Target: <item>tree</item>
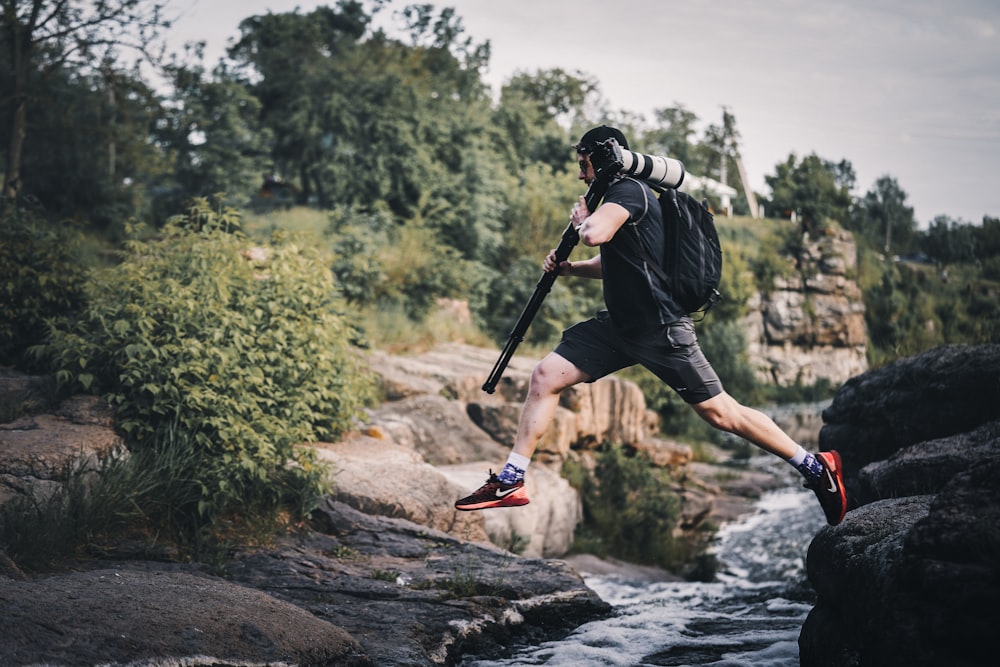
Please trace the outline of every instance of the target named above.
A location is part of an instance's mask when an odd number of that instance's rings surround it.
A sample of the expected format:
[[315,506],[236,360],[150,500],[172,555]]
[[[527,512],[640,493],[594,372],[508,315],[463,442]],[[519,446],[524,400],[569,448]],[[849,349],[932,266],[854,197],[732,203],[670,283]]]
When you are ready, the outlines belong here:
[[555,173],[563,171],[570,165],[575,168],[566,137],[566,132],[559,120],[569,121],[582,117],[587,100],[598,93],[597,82],[579,72],[571,73],[557,68],[532,73],[518,72],[502,86],[500,101],[496,114],[499,124],[510,140],[500,145],[508,164],[539,162],[549,165]]
[[906,205],[907,194],[891,176],[885,175],[877,180],[874,187],[858,203],[851,217],[851,226],[877,244],[881,238],[882,249],[887,255],[895,248],[897,252],[911,250],[915,240],[916,223],[912,207]]
[[160,29],[169,25],[160,14],[167,1],[139,0],[102,0],[95,2],[84,0],[2,0],[0,7],[0,41],[7,52],[11,93],[2,102],[12,107],[2,197],[2,207],[15,202],[22,188],[22,163],[32,104],[38,101],[34,95],[37,82],[65,66],[84,71],[108,66],[116,60],[119,48],[133,49],[148,56],[148,46],[157,36]]
[[234,80],[221,65],[213,75],[208,75],[201,66],[173,63],[165,69],[172,84],[171,91],[154,131],[156,142],[169,162],[169,167],[162,174],[150,175],[156,181],[158,220],[179,210],[185,201],[193,197],[208,197],[224,192],[229,201],[240,206],[246,205],[259,190],[270,161],[269,132],[260,126],[260,103],[245,87]]
[[658,155],[666,155],[681,161],[688,170],[703,172],[706,171],[693,150],[695,143],[694,138],[695,132],[694,125],[698,120],[697,115],[676,102],[674,107],[655,109],[654,114],[655,127],[645,134],[643,152]]
[[962,225],[946,216],[940,214],[932,221],[927,230],[922,236],[920,245],[924,253],[930,258],[944,264],[959,262],[972,262],[976,256],[975,235],[970,225]]
[[251,16],[240,23],[241,38],[229,51],[229,56],[238,63],[234,75],[242,75],[243,82],[261,103],[261,123],[273,132],[272,156],[278,172],[297,177],[301,204],[314,197],[321,206],[329,206],[332,200],[319,171],[323,162],[332,158],[341,133],[350,134],[354,128],[336,126],[331,119],[348,117],[354,91],[345,85],[347,58],[367,29],[370,19],[358,2],[342,0],[336,8],[319,7],[309,14],[289,13]]
[[848,221],[852,200],[850,192],[855,180],[852,164],[846,160],[836,163],[823,159],[813,153],[800,160],[792,153],[786,161],[777,165],[775,175],[765,176],[765,180],[772,190],[770,210],[774,213],[788,215],[794,213],[800,217],[804,231],[816,232],[824,227],[828,218],[844,223]]

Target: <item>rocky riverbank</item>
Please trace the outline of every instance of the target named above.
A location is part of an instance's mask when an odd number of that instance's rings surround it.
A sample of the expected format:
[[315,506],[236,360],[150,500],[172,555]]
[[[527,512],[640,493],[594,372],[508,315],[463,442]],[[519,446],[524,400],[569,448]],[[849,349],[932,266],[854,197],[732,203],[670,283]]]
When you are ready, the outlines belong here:
[[818,602],[799,635],[802,667],[844,667],[866,665],[885,667],[971,667],[997,664],[996,651],[989,639],[1000,625],[1000,345],[940,348],[854,378],[844,385],[823,415],[825,424],[820,434],[821,447],[842,452],[852,508],[841,525],[820,531],[808,551],[808,576],[818,594]]
[[[0,611],[5,627],[0,639],[0,664],[249,665],[454,665],[462,654],[486,655],[515,638],[538,642],[610,613],[610,607],[586,586],[577,569],[623,570],[652,579],[671,578],[671,573],[585,558],[564,559],[581,516],[579,496],[557,473],[566,457],[586,457],[591,447],[605,439],[628,443],[675,472],[683,506],[682,524],[693,531],[707,521],[720,522],[743,513],[762,492],[786,483],[777,476],[691,462],[688,447],[655,437],[654,422],[636,386],[613,378],[568,393],[529,473],[532,503],[522,509],[475,513],[454,512],[453,500],[481,483],[489,467],[502,465],[533,360],[516,357],[495,396],[480,391],[483,373],[496,359],[493,351],[454,345],[409,358],[373,353],[372,364],[381,377],[387,400],[340,443],[309,443],[331,465],[334,490],[308,526],[265,547],[237,549],[225,562],[209,565],[172,562],[170,555],[127,544],[101,557],[70,563],[59,572],[28,576],[0,553]],[[45,380],[0,372],[0,504],[21,494],[50,492],[65,480],[67,464],[78,457],[98,455],[119,444],[108,409],[93,397],[77,397],[49,406]]]

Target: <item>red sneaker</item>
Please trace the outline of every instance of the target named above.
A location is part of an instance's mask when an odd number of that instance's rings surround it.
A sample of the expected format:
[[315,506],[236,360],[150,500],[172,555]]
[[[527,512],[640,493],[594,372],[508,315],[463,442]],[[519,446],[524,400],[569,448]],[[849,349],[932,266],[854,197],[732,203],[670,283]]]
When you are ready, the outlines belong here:
[[489,478],[485,484],[468,496],[458,500],[455,504],[456,509],[465,511],[499,507],[521,506],[529,503],[523,479],[511,484],[504,484],[491,470]]
[[817,481],[806,484],[806,487],[814,491],[830,525],[838,525],[843,519],[847,510],[847,498],[843,482],[841,458],[837,451],[833,450],[827,452],[819,452],[815,456],[823,465],[822,477]]

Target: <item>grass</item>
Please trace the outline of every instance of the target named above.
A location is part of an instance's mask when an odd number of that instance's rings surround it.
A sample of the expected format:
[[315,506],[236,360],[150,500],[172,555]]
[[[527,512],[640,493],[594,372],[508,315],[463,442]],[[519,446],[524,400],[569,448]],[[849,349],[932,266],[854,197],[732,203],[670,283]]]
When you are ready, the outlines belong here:
[[277,210],[266,213],[247,213],[243,218],[243,228],[249,237],[259,240],[267,240],[275,230],[279,230],[312,236],[318,239],[323,238],[329,221],[329,212],[309,207],[297,206],[284,210]]

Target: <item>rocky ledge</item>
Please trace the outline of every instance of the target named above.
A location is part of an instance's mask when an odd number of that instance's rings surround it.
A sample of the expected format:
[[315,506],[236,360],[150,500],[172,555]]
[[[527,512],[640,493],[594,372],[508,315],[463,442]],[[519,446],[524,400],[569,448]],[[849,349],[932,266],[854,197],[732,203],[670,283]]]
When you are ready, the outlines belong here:
[[[0,552],[0,665],[448,665],[469,654],[487,656],[510,641],[540,642],[612,611],[585,583],[579,572],[629,568],[630,574],[651,579],[669,578],[671,573],[583,559],[565,559],[581,516],[579,496],[557,472],[567,457],[584,457],[605,438],[629,444],[675,472],[683,505],[682,523],[689,529],[739,516],[765,490],[786,484],[785,478],[690,463],[690,448],[655,437],[652,419],[636,386],[613,378],[568,392],[529,472],[532,503],[515,511],[455,512],[452,502],[482,482],[489,468],[503,463],[533,360],[515,357],[496,395],[484,395],[479,386],[496,357],[494,352],[455,344],[409,358],[373,353],[372,365],[380,375],[387,401],[369,413],[368,421],[338,443],[309,443],[331,466],[334,491],[303,531],[287,534],[266,548],[242,549],[214,567],[171,562],[169,553],[151,553],[128,543],[101,558],[73,563],[60,572],[28,577]],[[46,494],[62,483],[72,462],[120,446],[107,407],[94,397],[74,397],[56,406],[48,405],[45,381],[0,371],[0,504],[21,494]]]
[[845,384],[825,412],[820,438],[822,449],[837,449],[842,454],[853,506],[840,526],[822,529],[808,549],[807,574],[819,596],[800,634],[800,658],[802,667],[854,667],[862,664],[883,667],[972,667],[998,664],[991,637],[1000,625],[1000,344],[966,347],[943,347],[856,377]]

